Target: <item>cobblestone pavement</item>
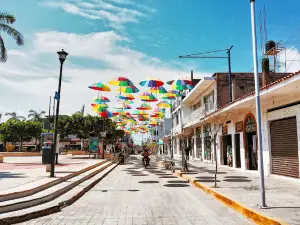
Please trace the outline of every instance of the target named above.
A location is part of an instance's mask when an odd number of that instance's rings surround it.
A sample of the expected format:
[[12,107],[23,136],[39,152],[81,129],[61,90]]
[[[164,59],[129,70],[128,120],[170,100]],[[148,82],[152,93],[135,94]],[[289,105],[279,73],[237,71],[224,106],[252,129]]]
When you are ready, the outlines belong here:
[[103,180],[74,204],[65,208],[61,212],[22,223],[27,225],[40,224],[70,224],[75,225],[79,224],[86,225],[98,224],[105,225],[171,225],[218,225],[222,224],[231,225],[241,225],[252,224],[251,222],[211,197],[205,194],[195,187],[187,183],[178,177],[174,177],[166,171],[152,165],[146,169],[141,168],[141,159],[137,157],[132,157],[128,165],[120,165],[114,170]]

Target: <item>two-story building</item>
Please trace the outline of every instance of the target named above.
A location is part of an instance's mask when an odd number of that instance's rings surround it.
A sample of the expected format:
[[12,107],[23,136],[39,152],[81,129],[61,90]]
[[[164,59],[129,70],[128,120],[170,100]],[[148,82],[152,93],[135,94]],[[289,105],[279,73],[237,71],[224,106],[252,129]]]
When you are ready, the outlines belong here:
[[[182,103],[173,112],[174,116],[179,109],[182,113],[182,122],[179,118],[174,117],[173,123],[177,125],[173,130],[173,140],[175,157],[180,157],[180,141],[185,140],[192,148],[191,156],[195,159],[210,161],[214,161],[214,139],[215,141],[216,151],[218,164],[224,165],[228,165],[228,157],[227,150],[232,149],[232,155],[233,167],[251,170],[257,170],[258,149],[257,146],[256,121],[254,87],[254,78],[252,73],[232,73],[232,101],[229,101],[228,78],[228,73],[217,73],[210,77],[205,77],[182,99]],[[299,177],[299,133],[299,106],[297,102],[300,102],[299,79],[299,74],[288,75],[283,73],[268,73],[260,76],[261,96],[261,106],[263,118],[264,158],[264,162],[265,170],[269,173],[295,177]],[[287,169],[288,164],[291,168]]]

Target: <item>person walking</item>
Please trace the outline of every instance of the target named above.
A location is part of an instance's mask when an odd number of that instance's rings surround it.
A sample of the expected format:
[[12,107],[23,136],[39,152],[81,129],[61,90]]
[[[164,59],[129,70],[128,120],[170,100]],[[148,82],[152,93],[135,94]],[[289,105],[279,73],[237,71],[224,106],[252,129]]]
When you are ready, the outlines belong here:
[[190,147],[188,146],[186,146],[185,151],[186,156],[186,160],[189,161],[190,149]]

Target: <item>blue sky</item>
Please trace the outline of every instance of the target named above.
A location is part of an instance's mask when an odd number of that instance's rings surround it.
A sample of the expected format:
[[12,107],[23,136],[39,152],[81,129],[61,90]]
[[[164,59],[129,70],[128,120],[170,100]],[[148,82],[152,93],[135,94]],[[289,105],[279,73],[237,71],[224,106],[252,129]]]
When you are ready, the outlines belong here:
[[[38,0],[1,0],[2,10],[14,14],[18,20],[13,26],[25,35],[25,46],[18,48],[9,37],[5,36],[6,45],[9,51],[8,63],[0,65],[0,113],[15,111],[25,116],[29,109],[46,110],[49,98],[57,87],[58,65],[56,51],[65,48],[70,54],[65,64],[62,98],[62,113],[71,113],[80,109],[82,104],[89,104],[90,98],[97,95],[86,88],[91,83],[101,80],[105,82],[116,76],[127,76],[136,82],[150,75],[156,76],[164,80],[171,79],[179,74],[188,75],[191,69],[195,70],[198,77],[222,71],[227,71],[227,60],[219,59],[212,60],[206,59],[193,60],[187,59],[178,59],[178,55],[227,48],[233,44],[232,57],[232,70],[239,72],[249,72],[253,69],[251,36],[250,5],[249,0],[190,0],[186,1],[174,0]],[[256,0],[257,20],[260,12],[266,4],[268,37],[277,41],[283,40],[288,48],[300,38],[299,23],[300,15],[298,11],[300,4],[298,0],[273,1],[268,0]],[[298,54],[299,42],[287,51],[288,60],[300,59]],[[288,71],[299,70],[299,61],[294,61]]]

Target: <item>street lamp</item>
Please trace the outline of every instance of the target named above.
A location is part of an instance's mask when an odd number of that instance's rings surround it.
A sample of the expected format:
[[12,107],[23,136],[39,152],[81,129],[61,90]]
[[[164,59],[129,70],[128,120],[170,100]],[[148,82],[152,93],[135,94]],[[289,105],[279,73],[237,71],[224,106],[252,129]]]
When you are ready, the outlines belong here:
[[68,54],[69,53],[65,52],[62,48],[62,51],[57,52],[58,56],[59,56],[60,66],[60,74],[59,79],[58,90],[55,94],[55,98],[57,99],[56,113],[54,129],[54,142],[52,150],[51,159],[51,170],[50,177],[54,177],[55,161],[55,155],[57,143],[57,130],[58,120],[60,101],[61,84],[62,78],[62,70],[64,61],[65,61]]
[[262,134],[261,119],[260,98],[260,90],[259,81],[258,70],[257,49],[256,31],[255,16],[255,0],[250,0],[251,10],[251,16],[252,34],[253,56],[254,69],[255,89],[256,106],[257,128],[258,141],[259,153],[259,166],[260,180],[261,202],[261,208],[268,208],[266,204],[265,190],[264,177],[263,156],[262,141]]

